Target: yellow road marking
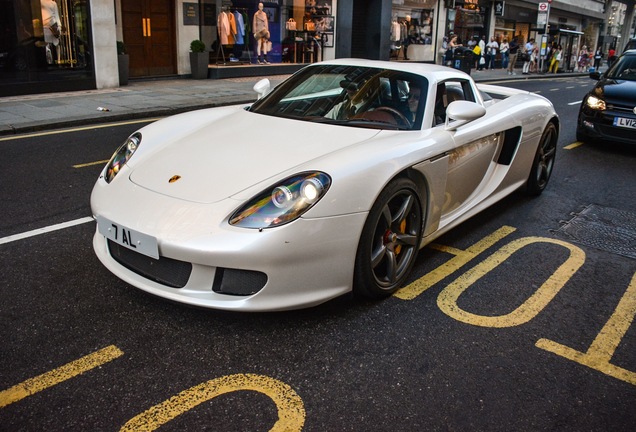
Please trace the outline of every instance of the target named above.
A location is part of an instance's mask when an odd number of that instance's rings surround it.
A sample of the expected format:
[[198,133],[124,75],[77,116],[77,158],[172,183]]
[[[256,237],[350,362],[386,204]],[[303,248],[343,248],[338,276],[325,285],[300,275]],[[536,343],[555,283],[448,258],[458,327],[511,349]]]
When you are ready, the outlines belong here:
[[515,231],[513,227],[504,226],[497,230],[465,250],[462,250],[441,245],[433,244],[427,246],[432,248],[455,255],[452,259],[433,270],[417,280],[397,291],[394,296],[403,300],[412,300],[437,283],[454,272],[484,251],[506,236]]
[[270,431],[301,431],[304,424],[306,414],[302,400],[298,395],[289,385],[269,377],[252,374],[236,374],[213,379],[190,388],[153,407],[131,419],[119,431],[153,431],[176,417],[205,402],[223,394],[244,390],[256,391],[265,394],[276,404],[279,418]]
[[585,353],[573,349],[569,347],[545,338],[539,339],[535,345],[539,348],[553,353],[623,381],[636,385],[636,373],[614,365],[610,363],[615,351],[631,325],[636,314],[636,273],[632,278],[628,288],[622,297],[614,312]]
[[96,165],[102,165],[108,162],[110,160],[106,159],[108,160],[103,160],[92,162],[74,165],[72,167],[77,169]]
[[583,142],[578,142],[578,141],[564,147],[564,149],[569,150],[576,148],[583,145]]
[[[505,245],[486,259],[463,274],[450,284],[439,294],[437,302],[439,308],[449,316],[461,322],[477,326],[501,328],[521,325],[529,321],[545,308],[570,278],[585,263],[585,253],[580,248],[562,241],[548,238],[536,237],[526,237],[511,242]],[[532,243],[550,243],[563,246],[571,251],[569,257],[543,284],[537,291],[515,310],[505,315],[497,316],[482,316],[465,311],[458,306],[457,301],[461,294],[481,278],[504,262],[515,252]]]
[[2,137],[0,137],[0,142],[5,141],[28,138],[75,132],[87,130],[98,129],[133,124],[152,122],[157,121],[163,117],[156,117],[158,118],[153,118],[118,122],[81,127],[60,130],[40,132],[18,135],[13,135]]
[[55,385],[109,362],[123,355],[123,352],[113,345],[100,350],[41,375],[31,378],[4,391],[0,392],[0,408],[2,408]]

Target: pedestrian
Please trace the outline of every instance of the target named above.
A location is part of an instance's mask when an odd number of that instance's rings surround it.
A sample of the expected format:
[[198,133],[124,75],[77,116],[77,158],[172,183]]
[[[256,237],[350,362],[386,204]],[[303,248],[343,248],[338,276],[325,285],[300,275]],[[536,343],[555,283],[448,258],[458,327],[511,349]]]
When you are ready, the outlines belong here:
[[534,48],[534,39],[530,39],[525,45],[523,55],[523,59],[524,63],[523,65],[522,74],[526,75],[530,72],[531,58],[532,53]]
[[484,56],[485,55],[486,47],[485,37],[486,36],[482,35],[480,41],[479,39],[478,45],[480,49],[481,54],[479,59],[478,62],[478,69],[476,70],[482,71],[485,64],[486,64]]
[[495,67],[495,60],[497,52],[499,48],[499,44],[496,40],[495,36],[492,36],[489,43],[486,46],[486,69],[491,69],[492,71]]
[[445,65],[445,61],[446,53],[448,49],[449,39],[447,36],[444,36],[442,42],[442,43],[438,51],[439,57],[439,64]]
[[446,57],[445,58],[447,67],[448,66],[452,66],[452,64],[456,48],[461,47],[462,45],[458,43],[458,39],[457,35],[452,35],[451,34],[450,39],[446,53]]
[[598,47],[594,55],[594,68],[596,72],[598,72],[600,68],[602,61],[603,56],[602,49],[601,47]]
[[552,57],[548,71],[548,73],[556,73],[558,72],[559,64],[562,58],[562,46],[558,44],[557,48],[552,56]]
[[474,40],[473,49],[472,47],[473,57],[473,65],[475,69],[480,70],[479,67],[479,62],[482,54],[480,46]]
[[501,62],[502,69],[507,69],[509,60],[509,50],[510,46],[507,38],[504,38],[499,48],[502,64]]
[[616,59],[615,50],[614,48],[610,48],[608,52],[608,58],[607,63],[608,61],[608,67],[612,67],[611,66]]
[[509,53],[508,75],[517,75],[514,71],[515,64],[517,60],[519,48],[520,48],[518,41],[518,37],[515,35],[510,43]]
[[538,45],[534,42],[533,44],[530,61],[530,72],[535,73],[538,71],[538,58],[539,60]]
[[589,54],[587,48],[584,44],[579,52],[578,63],[578,72],[584,72],[587,70],[589,59]]

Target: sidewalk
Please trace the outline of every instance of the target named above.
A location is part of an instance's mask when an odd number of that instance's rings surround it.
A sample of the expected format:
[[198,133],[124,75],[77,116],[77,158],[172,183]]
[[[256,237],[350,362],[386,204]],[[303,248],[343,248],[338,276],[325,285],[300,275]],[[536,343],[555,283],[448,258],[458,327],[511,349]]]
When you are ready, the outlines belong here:
[[[8,97],[0,97],[0,136],[71,127],[83,125],[153,117],[161,117],[196,109],[227,105],[253,102],[256,98],[256,94],[252,89],[253,85],[264,77],[249,77],[246,78],[195,80],[189,79],[178,79],[131,81],[128,86],[112,89],[92,90]],[[550,79],[588,75],[583,73],[538,74],[522,75],[520,69],[515,76],[507,75],[505,70],[470,71],[476,82],[490,82],[546,78]],[[274,87],[289,75],[276,75],[267,77]]]

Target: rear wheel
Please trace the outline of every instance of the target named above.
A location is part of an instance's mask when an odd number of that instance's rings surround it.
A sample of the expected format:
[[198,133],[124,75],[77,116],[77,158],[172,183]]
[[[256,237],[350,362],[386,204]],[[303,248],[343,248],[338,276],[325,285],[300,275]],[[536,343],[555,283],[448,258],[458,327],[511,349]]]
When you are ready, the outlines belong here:
[[366,221],[359,244],[356,259],[354,279],[354,294],[368,298],[382,298],[393,294],[405,281],[415,261],[421,240],[422,226],[422,208],[415,184],[410,179],[400,178],[391,182],[382,192],[373,206]]
[[558,137],[556,126],[552,123],[548,123],[541,137],[527,183],[526,192],[530,195],[536,196],[541,194],[547,185],[552,172],[555,160]]

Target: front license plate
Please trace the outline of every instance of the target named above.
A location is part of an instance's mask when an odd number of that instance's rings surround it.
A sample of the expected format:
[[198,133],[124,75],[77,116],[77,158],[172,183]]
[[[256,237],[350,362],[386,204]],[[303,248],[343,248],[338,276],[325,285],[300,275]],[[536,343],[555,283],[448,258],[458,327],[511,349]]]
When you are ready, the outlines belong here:
[[156,238],[139,232],[126,227],[111,221],[101,216],[96,217],[99,232],[107,238],[116,243],[122,246],[152,258],[159,259],[158,247]]
[[621,117],[615,117],[614,120],[613,125],[616,126],[626,128],[636,128],[636,119],[625,118]]

